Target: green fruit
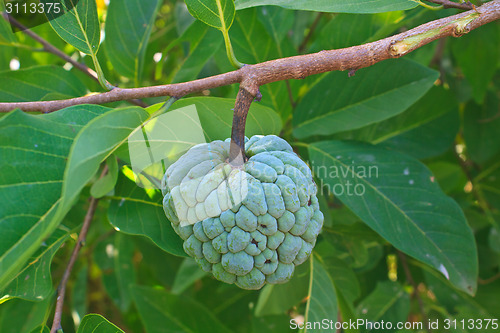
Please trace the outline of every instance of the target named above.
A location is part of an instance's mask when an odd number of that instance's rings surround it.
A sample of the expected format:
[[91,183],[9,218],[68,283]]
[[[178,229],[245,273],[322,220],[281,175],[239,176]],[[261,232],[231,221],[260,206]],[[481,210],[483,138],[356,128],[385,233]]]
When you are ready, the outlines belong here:
[[323,223],[323,218],[316,195],[317,189],[310,169],[294,152],[286,141],[274,135],[254,136],[246,141],[246,152],[249,159],[243,166],[237,167],[228,163],[230,139],[194,146],[177,161],[168,168],[162,181],[163,204],[166,215],[176,232],[184,241],[184,250],[197,261],[201,268],[212,273],[216,279],[228,283],[234,283],[244,289],[259,289],[266,283],[274,284],[287,282],[293,274],[295,266],[304,262],[310,256]]

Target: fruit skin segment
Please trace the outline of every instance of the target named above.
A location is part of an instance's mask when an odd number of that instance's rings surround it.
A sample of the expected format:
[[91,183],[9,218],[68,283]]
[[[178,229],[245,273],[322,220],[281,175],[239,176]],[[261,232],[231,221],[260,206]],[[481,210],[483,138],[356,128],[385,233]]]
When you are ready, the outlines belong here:
[[318,206],[317,188],[308,165],[297,156],[287,142],[275,135],[261,136],[256,135],[246,140],[245,148],[248,159],[243,165],[235,166],[228,163],[230,139],[195,145],[168,168],[162,180],[163,205],[165,213],[175,231],[184,241],[183,247],[186,253],[195,259],[202,269],[213,274],[216,279],[226,283],[235,284],[241,288],[254,290],[262,288],[266,283],[272,284],[285,283],[292,277],[295,267],[303,263],[311,254],[323,224],[324,217]]

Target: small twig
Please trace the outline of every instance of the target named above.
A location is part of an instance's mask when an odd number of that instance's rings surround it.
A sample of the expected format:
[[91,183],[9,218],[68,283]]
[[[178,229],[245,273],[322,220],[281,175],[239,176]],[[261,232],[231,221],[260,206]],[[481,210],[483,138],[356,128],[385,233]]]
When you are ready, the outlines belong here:
[[236,100],[233,116],[230,151],[229,158],[229,162],[235,166],[239,166],[246,162],[245,145],[245,130],[246,118],[251,104],[255,97],[241,84]]
[[485,285],[493,282],[499,279],[500,279],[500,273],[497,273],[497,274],[489,278],[485,279],[478,278],[478,283],[482,285]]
[[291,104],[292,108],[294,108],[296,107],[296,103],[294,99],[292,90],[289,79],[285,81],[286,84],[289,100]]
[[[3,18],[15,27],[19,28],[22,32],[33,39],[39,43],[43,46],[43,51],[53,54],[60,58],[69,63],[95,81],[99,83],[98,75],[95,71],[84,64],[77,61],[72,58],[60,50],[43,38],[34,32],[29,29],[10,15],[2,11]],[[134,99],[129,101],[133,104],[143,107],[147,107],[148,105],[142,101],[138,99]]]
[[426,323],[425,324],[426,331],[430,333],[432,332],[429,326],[428,327],[428,322],[429,322],[426,314],[425,313],[423,302],[418,292],[418,286],[413,278],[407,262],[406,255],[402,253],[402,252],[398,250],[397,252],[403,267],[406,277],[407,281],[412,285],[413,289],[412,297],[413,297],[417,300],[419,308],[422,318],[422,322]]
[[58,291],[55,312],[52,327],[50,332],[55,333],[62,328],[61,323],[66,287],[70,277],[72,269],[76,261],[79,252],[81,248],[85,242],[86,236],[88,232],[90,224],[94,216],[99,199],[91,197],[89,207],[86,215],[77,241],[74,248],[67,266],[64,272]]
[[307,44],[311,38],[315,31],[315,30],[319,23],[323,14],[320,11],[313,22],[310,27],[308,33],[300,45],[298,49],[298,53],[303,53],[307,46]]
[[431,67],[439,64],[443,55],[445,48],[447,39],[440,39],[438,43],[434,54],[430,62],[429,61],[429,66]]
[[438,4],[443,6],[443,8],[455,8],[465,10],[469,10],[474,9],[474,8],[473,4],[468,1],[464,2],[458,3],[448,0],[425,0],[432,3]]
[[[337,315],[337,322],[341,323],[343,322],[342,315],[340,310],[338,310]],[[336,329],[336,333],[342,333],[343,330],[341,326],[340,326]]]

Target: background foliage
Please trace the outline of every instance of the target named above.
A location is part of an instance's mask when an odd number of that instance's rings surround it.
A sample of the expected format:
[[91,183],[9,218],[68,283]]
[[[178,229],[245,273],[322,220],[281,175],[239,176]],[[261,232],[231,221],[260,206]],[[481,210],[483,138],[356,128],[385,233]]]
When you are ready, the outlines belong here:
[[[105,106],[81,105],[42,115],[13,111],[0,117],[0,332],[47,332],[53,313],[56,289],[72,249],[92,195],[101,197],[94,221],[71,278],[63,318],[64,332],[288,332],[291,317],[298,320],[357,319],[424,322],[428,320],[500,318],[500,215],[500,116],[500,25],[493,22],[459,39],[441,40],[421,48],[402,59],[386,61],[359,71],[350,79],[346,72],[333,72],[296,81],[274,83],[261,87],[262,101],[250,110],[246,134],[278,134],[287,139],[312,167],[322,194],[320,200],[326,223],[312,257],[298,268],[291,282],[251,292],[218,282],[203,272],[186,254],[162,211],[160,191],[143,190],[132,181],[126,137],[149,118],[152,110],[117,102]],[[71,56],[104,74],[108,81],[123,88],[187,81],[233,70],[226,54],[231,49],[241,63],[256,63],[272,59],[367,43],[451,14],[456,10],[429,11],[409,0],[289,1],[267,0],[206,1],[206,8],[197,1],[121,0],[81,0],[72,12],[32,30]],[[13,34],[6,22],[0,19],[0,102],[64,99],[102,90],[101,86],[56,56],[41,51],[38,44],[22,33]],[[228,138],[237,86],[226,86],[175,102],[172,108],[196,104],[207,140]],[[106,160],[110,171],[105,179],[97,181]],[[364,176],[357,171],[376,167],[377,175]],[[364,189],[363,195],[348,195],[349,189]],[[163,101],[160,97],[146,100],[150,106]]]

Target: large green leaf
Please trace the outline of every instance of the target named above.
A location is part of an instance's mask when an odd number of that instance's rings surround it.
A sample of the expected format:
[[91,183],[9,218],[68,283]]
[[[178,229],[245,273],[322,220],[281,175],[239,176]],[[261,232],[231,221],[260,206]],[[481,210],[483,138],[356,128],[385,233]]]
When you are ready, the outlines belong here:
[[305,316],[305,322],[321,322],[325,319],[329,319],[329,327],[327,328],[321,327],[319,330],[306,327],[305,332],[330,332],[335,327],[334,323],[336,322],[338,309],[336,291],[331,277],[325,268],[323,263],[314,256],[310,258],[311,269],[310,284]]
[[85,94],[87,90],[85,86],[73,73],[69,72],[58,66],[39,66],[15,71],[0,72],[0,101],[5,102],[18,102],[37,101],[42,99],[49,94],[58,94],[60,98],[80,97]]
[[116,71],[121,75],[135,80],[136,83],[140,82],[144,65],[146,50],[157,12],[161,1],[157,0],[111,0],[107,12],[105,31],[106,35],[106,41],[104,45],[108,58]]
[[67,13],[58,16],[54,11],[46,14],[52,27],[62,39],[73,46],[80,51],[91,56],[97,54],[100,42],[100,30],[96,2],[95,0],[40,0],[44,3],[59,3],[60,8]]
[[146,111],[138,107],[126,107],[128,108],[116,109],[106,113],[94,119],[87,124],[77,136],[71,148],[68,159],[68,163],[65,170],[61,201],[61,205],[58,210],[58,214],[65,214],[82,189],[98,170],[101,162],[107,159],[116,147],[126,141],[130,134],[144,122],[150,116]]
[[204,332],[209,333],[213,332],[220,333],[226,333],[230,332],[211,312],[202,305],[197,302],[186,297],[182,297],[174,295],[166,291],[147,287],[136,286],[132,288],[132,294],[147,333],[157,333],[183,332],[187,333]]
[[163,210],[162,202],[162,198],[159,192],[153,192],[154,194],[151,198],[146,191],[131,180],[120,174],[118,183],[111,203],[108,210],[108,218],[111,224],[118,230],[125,233],[136,235],[142,235],[148,237],[157,245],[164,250],[173,254],[181,256],[186,256],[182,244],[182,240],[174,231]]
[[52,294],[53,290],[50,268],[53,257],[69,235],[68,232],[58,228],[50,237],[44,241],[42,245],[37,251],[29,260],[27,265],[17,274],[15,279],[8,285],[6,289],[0,292],[0,303],[12,298],[20,298],[32,301],[40,301]]
[[102,242],[98,243],[93,253],[94,260],[102,272],[102,282],[107,292],[111,299],[122,312],[126,312],[131,305],[130,285],[135,284],[135,271],[133,265],[134,246],[130,236],[118,233],[113,237],[109,238]]
[[404,112],[392,118],[355,130],[336,134],[334,139],[347,139],[361,141],[365,141],[407,153],[420,159],[439,155],[451,147],[453,143],[459,128],[458,105],[452,93],[441,86],[434,86],[428,93]]
[[309,146],[310,159],[316,176],[320,178],[320,188],[325,189],[336,196],[368,225],[397,248],[440,271],[455,286],[471,294],[475,293],[478,268],[475,241],[464,215],[457,203],[445,195],[439,187],[430,171],[418,161],[406,155],[365,144],[352,142],[327,141],[315,143]]
[[[357,308],[357,313],[358,317],[367,321],[379,323],[383,321],[387,323],[391,323],[393,325],[390,329],[389,326],[385,326],[384,332],[392,332],[397,331],[396,327],[396,323],[401,322],[405,322],[408,316],[410,309],[410,298],[408,293],[398,283],[387,281],[383,282],[379,282],[374,291],[363,300],[360,303]],[[380,330],[368,330],[366,324],[361,330],[362,332],[373,331],[382,331]]]
[[95,117],[104,113],[110,109],[99,106],[83,105],[68,108],[46,115],[34,116],[23,113],[17,109],[0,119],[0,189],[0,233],[2,237],[0,244],[0,290],[4,289],[48,235],[55,230],[61,218],[55,218],[55,213],[60,202],[64,171],[68,154],[74,138],[83,126]]
[[187,6],[189,11],[193,16],[206,24],[224,32],[227,32],[231,26],[234,19],[235,13],[234,0],[184,0]]
[[235,2],[237,10],[250,7],[265,5],[274,5],[286,8],[300,10],[305,10],[325,12],[346,13],[377,13],[391,11],[411,9],[417,6],[416,2],[409,0],[317,0],[319,1],[301,0],[292,1],[286,0],[236,0]]
[[116,326],[100,315],[96,314],[89,314],[84,317],[78,329],[77,333],[125,333],[121,329]]
[[5,333],[11,333],[30,332],[42,324],[46,323],[50,310],[50,306],[51,300],[48,298],[40,302],[33,302],[20,299],[14,299],[0,306],[0,332]]
[[365,69],[360,70],[354,77],[349,78],[345,72],[333,72],[325,76],[307,93],[294,111],[294,136],[302,138],[316,134],[325,135],[358,128],[387,119],[404,111],[425,94],[432,86],[438,76],[437,72],[414,62],[402,59],[386,61]]
[[448,112],[454,109],[458,109],[458,105],[452,93],[440,86],[436,86],[430,89],[428,93],[404,112],[396,116],[381,122],[376,123],[359,129],[338,134],[336,138],[348,139],[362,141],[366,141],[375,144],[379,143],[410,131],[426,124],[438,118]]

